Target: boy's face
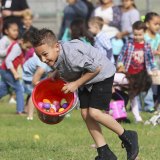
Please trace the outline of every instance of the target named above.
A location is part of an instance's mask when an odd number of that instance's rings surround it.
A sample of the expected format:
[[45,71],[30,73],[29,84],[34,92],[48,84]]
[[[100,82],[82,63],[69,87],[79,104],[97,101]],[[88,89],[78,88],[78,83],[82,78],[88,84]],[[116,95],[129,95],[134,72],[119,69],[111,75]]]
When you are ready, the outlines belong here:
[[94,36],[97,35],[97,34],[99,30],[98,29],[98,25],[92,23],[88,23],[89,30]]
[[23,18],[23,22],[26,27],[29,28],[30,28],[30,27],[32,24],[32,17],[31,16],[27,16]]
[[143,29],[138,30],[134,29],[133,32],[134,36],[134,40],[137,42],[143,42],[144,40],[144,33],[145,33]]
[[37,55],[40,59],[40,60],[50,66],[54,66],[56,60],[57,60],[60,50],[59,45],[60,44],[56,43],[51,45],[46,44],[40,45],[42,46],[35,47],[35,51]]
[[33,47],[31,43],[32,42],[27,41],[29,42],[25,42],[22,40],[18,42],[20,43],[22,49],[25,51],[27,51]]

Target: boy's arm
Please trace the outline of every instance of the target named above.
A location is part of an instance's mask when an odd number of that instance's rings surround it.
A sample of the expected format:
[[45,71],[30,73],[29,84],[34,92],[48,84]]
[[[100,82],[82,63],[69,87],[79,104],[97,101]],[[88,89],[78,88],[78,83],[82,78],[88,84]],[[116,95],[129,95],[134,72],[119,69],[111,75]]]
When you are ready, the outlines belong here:
[[38,67],[34,75],[33,76],[32,83],[34,86],[38,84],[42,76],[45,72],[45,71],[42,67]]
[[20,77],[18,74],[18,73],[14,67],[13,63],[14,59],[16,59],[22,52],[22,51],[19,45],[17,44],[15,45],[14,45],[11,51],[11,52],[7,57],[5,61],[7,69],[11,70],[12,73],[15,79],[19,79]]
[[15,79],[18,80],[20,77],[18,73],[14,67],[11,67],[10,70],[12,73]]
[[0,57],[5,57],[7,54],[7,49],[3,49],[5,50],[0,50]]
[[160,45],[159,45],[157,50],[152,52],[155,54],[160,55]]
[[52,80],[56,79],[59,79],[60,77],[58,70],[53,70],[55,71],[52,71],[48,73],[48,77],[54,79]]
[[74,92],[81,86],[87,82],[92,79],[100,72],[101,68],[99,67],[98,66],[94,72],[88,72],[82,75],[81,78],[77,79],[76,81],[65,84],[65,85],[62,89],[63,92],[66,93],[70,92]]

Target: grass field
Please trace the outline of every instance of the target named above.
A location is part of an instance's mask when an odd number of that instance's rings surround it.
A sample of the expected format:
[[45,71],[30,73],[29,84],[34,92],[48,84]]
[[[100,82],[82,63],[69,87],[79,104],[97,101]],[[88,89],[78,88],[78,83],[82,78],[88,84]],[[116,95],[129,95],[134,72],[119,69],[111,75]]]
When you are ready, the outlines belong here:
[[[38,118],[36,113],[33,121],[27,121],[25,116],[21,116],[15,115],[15,106],[7,103],[7,98],[0,100],[0,160],[94,160],[94,158],[97,154],[95,149],[91,148],[90,146],[93,142],[87,131],[86,127],[81,118],[79,110],[73,111],[70,118],[66,118],[60,123],[56,125],[48,125],[41,122]],[[152,127],[154,126],[145,126],[142,124],[135,124],[131,113],[129,113],[129,119],[133,122],[130,124],[122,124],[127,129],[133,129],[137,131],[139,135],[140,151],[139,160],[160,160],[160,126]],[[125,150],[121,148],[120,140],[117,136],[107,129],[103,128],[104,134],[109,144],[111,149],[114,151],[118,158],[118,160],[126,160],[126,155]],[[145,120],[149,118],[152,114],[143,113],[142,115]],[[35,140],[33,137],[38,134],[40,138],[39,140]]]

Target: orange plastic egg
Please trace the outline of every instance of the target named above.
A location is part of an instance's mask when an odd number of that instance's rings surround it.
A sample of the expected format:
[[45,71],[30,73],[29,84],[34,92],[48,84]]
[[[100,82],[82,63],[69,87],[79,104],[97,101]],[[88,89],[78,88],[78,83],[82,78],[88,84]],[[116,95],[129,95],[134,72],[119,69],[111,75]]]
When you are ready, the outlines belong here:
[[48,99],[43,99],[43,103],[50,103],[51,104],[50,100]]

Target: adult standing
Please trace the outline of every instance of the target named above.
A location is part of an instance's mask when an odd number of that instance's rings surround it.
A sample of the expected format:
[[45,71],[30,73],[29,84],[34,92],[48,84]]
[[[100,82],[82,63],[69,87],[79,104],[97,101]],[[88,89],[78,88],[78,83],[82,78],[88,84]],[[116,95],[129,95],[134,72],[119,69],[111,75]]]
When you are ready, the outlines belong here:
[[58,38],[60,39],[62,38],[64,33],[67,28],[69,28],[72,21],[78,18],[86,19],[88,15],[88,8],[85,3],[81,0],[66,0],[68,4],[64,9],[63,13],[64,13],[63,19],[62,22],[61,27]]
[[1,7],[2,3],[1,5],[1,0],[0,1],[0,37],[1,39],[2,29],[2,16],[1,9],[2,5]]
[[2,14],[4,22],[7,18],[10,18],[14,20],[12,21],[15,21],[18,25],[20,28],[22,25],[22,21],[21,21],[23,14],[25,14],[27,12],[31,12],[31,10],[29,8],[28,4],[26,0],[2,0]]

